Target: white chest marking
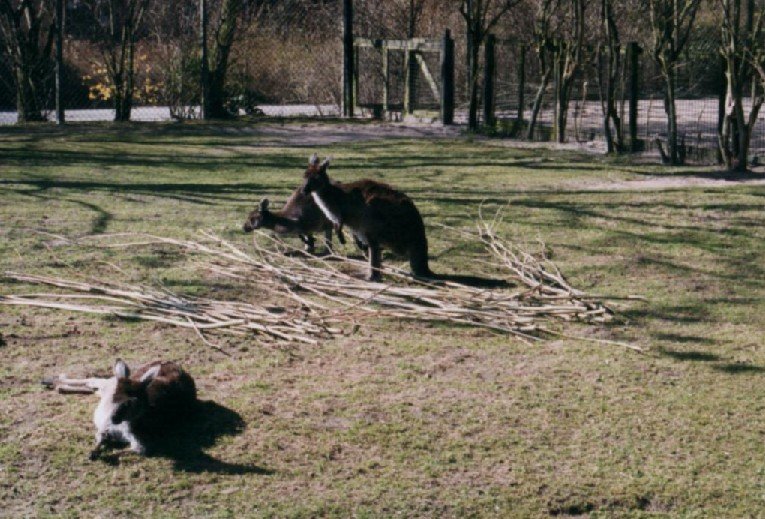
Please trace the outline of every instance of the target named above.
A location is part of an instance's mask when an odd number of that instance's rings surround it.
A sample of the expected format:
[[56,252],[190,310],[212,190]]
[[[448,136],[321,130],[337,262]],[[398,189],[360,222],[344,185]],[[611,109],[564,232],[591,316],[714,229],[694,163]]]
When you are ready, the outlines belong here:
[[94,412],[93,420],[99,435],[119,441],[131,442],[132,435],[129,430],[129,425],[126,421],[119,424],[112,424],[112,417],[117,407],[114,403],[114,395],[117,385],[117,379],[113,377],[105,381],[104,385],[99,390],[101,399]]
[[341,220],[339,216],[332,212],[324,201],[319,195],[316,191],[311,193],[313,199],[318,206],[327,218],[336,226],[341,225]]

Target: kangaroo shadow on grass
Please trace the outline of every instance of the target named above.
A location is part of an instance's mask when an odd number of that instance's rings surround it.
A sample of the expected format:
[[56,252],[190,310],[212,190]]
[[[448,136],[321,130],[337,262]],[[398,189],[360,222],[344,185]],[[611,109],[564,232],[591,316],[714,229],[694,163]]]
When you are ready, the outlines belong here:
[[[254,474],[271,475],[274,471],[256,465],[233,463],[215,459],[203,450],[214,446],[221,437],[239,435],[245,430],[246,424],[240,415],[235,411],[211,401],[198,401],[192,417],[167,433],[146,438],[149,456],[169,459],[173,461],[175,471],[194,473],[210,473],[234,475]],[[120,453],[113,452],[100,458],[108,464],[115,465],[119,464]]]

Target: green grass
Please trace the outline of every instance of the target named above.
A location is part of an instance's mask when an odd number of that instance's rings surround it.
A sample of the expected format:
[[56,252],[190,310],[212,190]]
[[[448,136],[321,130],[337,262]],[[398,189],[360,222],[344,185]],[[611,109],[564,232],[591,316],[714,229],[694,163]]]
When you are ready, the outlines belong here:
[[[315,346],[273,347],[249,339],[224,339],[230,359],[201,344],[193,333],[154,324],[19,307],[0,307],[0,438],[0,516],[69,516],[96,515],[337,517],[440,516],[544,516],[548,515],[742,517],[765,510],[765,331],[765,186],[606,192],[592,187],[605,180],[628,181],[659,173],[691,177],[703,172],[690,169],[670,170],[581,154],[508,148],[493,141],[392,139],[305,146],[247,126],[165,125],[80,125],[62,130],[48,127],[0,129],[0,263],[5,270],[72,276],[108,277],[143,283],[162,282],[177,292],[247,299],[247,290],[197,271],[187,259],[161,248],[105,250],[60,242],[53,235],[76,237],[116,232],[149,232],[176,237],[194,237],[199,229],[210,229],[246,247],[249,239],[239,231],[247,212],[265,195],[278,206],[297,185],[308,156],[314,151],[335,157],[330,173],[336,179],[380,178],[411,194],[426,219],[434,271],[481,274],[475,244],[446,235],[437,224],[471,226],[481,204],[488,213],[505,208],[501,234],[524,243],[542,239],[574,286],[613,298],[619,319],[609,327],[569,327],[577,334],[635,343],[649,350],[643,355],[596,343],[562,340],[527,346],[507,337],[464,328],[388,323]],[[37,380],[52,373],[106,372],[117,355],[136,363],[157,358],[177,359],[194,374],[208,409],[208,420],[178,441],[179,457],[116,456],[109,464],[86,461],[92,442],[94,397],[64,396],[42,390]],[[35,288],[2,280],[1,294],[24,292]],[[634,293],[646,297],[646,302],[621,299]]]

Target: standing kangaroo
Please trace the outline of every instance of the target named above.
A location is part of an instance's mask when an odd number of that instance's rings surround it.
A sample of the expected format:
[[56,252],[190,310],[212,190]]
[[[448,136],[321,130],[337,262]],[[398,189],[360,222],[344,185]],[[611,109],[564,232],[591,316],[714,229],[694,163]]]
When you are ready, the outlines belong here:
[[145,365],[132,372],[124,362],[118,359],[114,366],[114,376],[110,378],[71,379],[62,375],[55,379],[42,382],[62,393],[99,393],[100,401],[93,415],[93,420],[96,427],[96,447],[90,454],[91,459],[97,459],[109,442],[128,442],[132,451],[142,455],[146,453],[145,441],[147,437],[177,425],[192,412],[197,400],[195,383],[191,376],[173,362],[156,361]]
[[304,175],[302,194],[311,196],[321,210],[339,232],[345,224],[351,229],[357,242],[368,249],[369,255],[368,280],[375,281],[381,280],[381,247],[385,246],[397,253],[408,256],[413,276],[427,278],[434,276],[428,265],[428,245],[423,220],[415,205],[408,196],[386,184],[367,179],[343,184],[332,182],[327,173],[329,158],[319,165],[318,156],[314,154],[309,161],[309,166]]
[[[311,197],[302,193],[298,187],[293,193],[280,211],[271,212],[268,208],[269,200],[263,199],[257,208],[250,213],[243,226],[244,232],[251,232],[256,229],[263,228],[271,229],[280,234],[287,234],[291,233],[298,234],[305,245],[306,251],[310,254],[314,253],[315,240],[313,236],[314,232],[324,231],[327,249],[331,250],[333,224],[325,216]],[[337,234],[338,240],[341,244],[345,244],[344,235],[338,229]]]

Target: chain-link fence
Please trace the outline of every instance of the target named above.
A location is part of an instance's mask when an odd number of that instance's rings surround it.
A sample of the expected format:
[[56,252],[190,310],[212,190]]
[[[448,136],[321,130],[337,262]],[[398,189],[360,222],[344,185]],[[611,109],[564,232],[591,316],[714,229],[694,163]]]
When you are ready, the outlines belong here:
[[[719,36],[716,32],[698,30],[688,43],[676,65],[676,108],[679,139],[689,153],[702,160],[715,160],[718,144],[718,128],[721,123],[725,82],[721,59],[718,52]],[[506,39],[497,41],[496,51],[495,100],[496,117],[501,121],[516,124],[521,120],[525,126],[532,118],[535,101],[539,97],[539,108],[536,118],[536,138],[550,138],[555,124],[554,77],[552,62],[541,63],[541,52],[528,41],[516,39]],[[572,89],[566,136],[568,141],[590,141],[604,139],[603,93],[599,87],[599,77],[605,73],[602,60],[605,49],[588,48]],[[655,59],[642,47],[637,60],[637,138],[650,147],[657,140],[666,141],[668,128],[665,97],[666,84]],[[626,45],[621,48],[620,70],[615,87],[616,105],[623,135],[628,136],[630,80],[629,58]],[[765,127],[760,116],[752,134],[751,149],[755,155],[765,153]],[[748,89],[751,93],[744,103],[747,114],[754,92],[755,84]]]
[[[146,10],[134,32],[134,52],[112,28],[113,18],[141,5],[143,0],[67,0],[65,4],[65,21],[63,33],[63,64],[61,78],[61,101],[67,122],[115,120],[115,96],[119,94],[117,80],[125,81],[130,61],[133,69],[131,121],[162,121],[200,117],[201,94],[201,38],[200,1],[170,0],[146,2]],[[225,82],[225,106],[232,114],[261,113],[277,116],[307,115],[312,116],[337,115],[340,102],[342,47],[338,38],[340,6],[333,2],[290,2],[288,7],[275,2],[241,2],[243,6],[237,20],[236,38],[231,48]],[[40,2],[39,18],[42,29],[37,39],[38,52],[48,55],[34,78],[34,103],[43,120],[55,119],[55,82],[52,38],[47,37],[54,29],[53,1]],[[0,125],[17,123],[17,79],[14,74],[14,55],[9,50],[16,42],[12,31],[4,31],[0,38]],[[208,2],[208,50],[211,63],[219,30],[221,2]],[[120,19],[117,24],[121,30],[127,25]]]
[[[67,121],[115,120],[120,90],[114,85],[119,78],[132,95],[131,121],[186,119],[200,116],[202,66],[200,0],[66,0],[60,97]],[[240,0],[235,41],[231,47],[225,83],[225,108],[232,114],[263,114],[271,116],[338,116],[343,96],[343,1],[329,0],[272,2]],[[394,121],[410,112],[436,118],[443,91],[441,67],[443,34],[449,28],[454,39],[454,92],[457,123],[466,121],[468,94],[465,23],[455,6],[440,2],[354,0],[354,34],[356,38],[355,101],[362,116],[380,116],[385,109]],[[536,48],[529,36],[505,26],[495,44],[494,108],[497,120],[519,138],[533,119],[536,139],[551,138],[556,123],[555,76],[550,51]],[[36,35],[21,54],[10,25],[0,27],[0,125],[17,123],[21,96],[31,107],[27,119],[54,119],[55,111],[54,41],[52,37],[55,0],[40,1]],[[677,65],[677,106],[679,138],[688,150],[716,151],[724,83],[716,30],[696,30]],[[625,44],[615,90],[617,110],[622,133],[628,135],[630,92],[637,88],[636,136],[646,143],[666,139],[665,85],[655,60],[645,51],[637,59],[637,84],[632,86]],[[603,139],[602,49],[588,47],[572,87],[565,138],[573,142]],[[111,24],[129,6],[147,6],[133,33],[134,51],[125,61],[125,52],[132,48],[119,38]],[[208,49],[214,55],[225,0],[208,3]],[[765,152],[765,131],[761,122],[754,127],[752,149],[755,155]],[[485,55],[482,49],[478,77],[484,78]],[[133,68],[132,84],[125,84],[128,67]],[[19,73],[21,60],[26,68],[23,78]],[[485,103],[479,90],[479,108]],[[31,85],[26,89],[18,89],[20,83]],[[413,5],[426,11],[413,12]]]

